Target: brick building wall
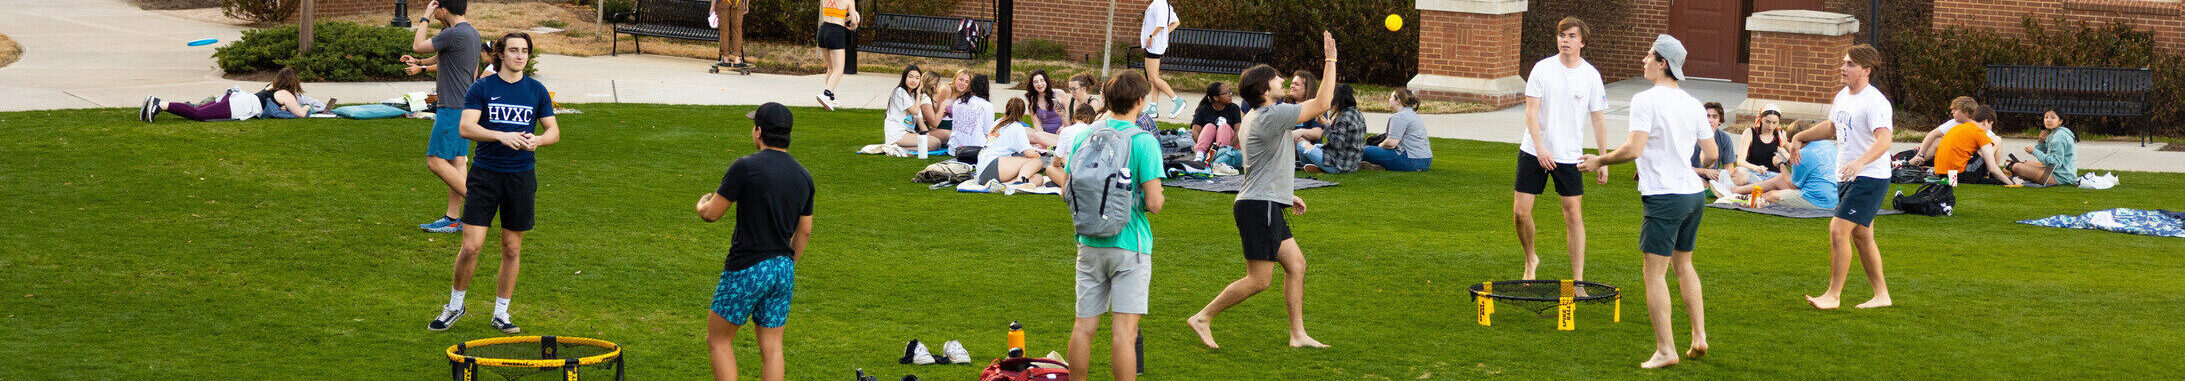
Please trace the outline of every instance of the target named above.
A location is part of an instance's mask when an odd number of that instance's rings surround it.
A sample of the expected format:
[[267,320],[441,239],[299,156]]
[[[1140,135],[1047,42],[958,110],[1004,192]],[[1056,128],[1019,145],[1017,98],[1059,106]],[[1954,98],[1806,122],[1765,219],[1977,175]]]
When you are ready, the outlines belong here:
[[1835,67],[1823,63],[1840,62],[1843,47],[1853,44],[1854,36],[1818,36],[1763,32],[1753,34],[1750,83],[1770,85],[1749,87],[1749,98],[1816,103],[1831,103],[1834,92],[1841,88]]
[[[1669,16],[1669,0],[1630,0],[1629,28],[1604,28],[1601,21],[1588,20],[1594,36],[1588,37],[1584,55],[1601,73],[1605,81],[1611,82],[1641,76],[1641,60],[1657,36],[1667,32]],[[1557,31],[1538,31],[1552,36]],[[1530,66],[1532,62],[1527,62],[1524,66]]]
[[2117,22],[2129,22],[2136,29],[2153,32],[2157,49],[2173,51],[2185,51],[2185,1],[2163,0],[1934,0],[1933,27],[1939,29],[1952,27],[1982,29],[1991,29],[2007,35],[2024,35],[2020,21],[2028,14],[2036,15],[2037,20],[2045,22],[2058,14],[2071,21],[2084,21],[2098,25]]
[[1521,14],[1485,15],[1444,12],[1422,12],[1419,22],[1422,28],[1419,58],[1419,72],[1473,78],[1494,78],[1518,72],[1520,64],[1516,59],[1519,47],[1512,43],[1520,37]]
[[[1071,57],[1084,58],[1088,53],[1097,61],[1104,37],[1101,27],[1108,22],[1109,0],[1021,0],[1012,2],[1015,26],[1013,33],[1014,41],[1045,40],[1061,43],[1068,47],[1067,51]],[[1115,0],[1114,41],[1124,46],[1139,45],[1135,42],[1147,0]],[[994,19],[996,2],[989,0],[965,0],[956,2],[955,7],[942,15],[952,17]],[[1185,27],[1191,27],[1194,20],[1185,19]],[[904,11],[915,14],[926,14],[921,12]]]

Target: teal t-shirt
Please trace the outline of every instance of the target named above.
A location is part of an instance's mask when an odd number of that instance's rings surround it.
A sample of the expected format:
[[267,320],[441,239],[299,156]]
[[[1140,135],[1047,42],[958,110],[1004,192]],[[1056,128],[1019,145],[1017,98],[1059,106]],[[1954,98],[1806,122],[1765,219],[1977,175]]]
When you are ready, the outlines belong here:
[[[1117,236],[1100,238],[1077,235],[1077,242],[1086,246],[1123,249],[1151,255],[1152,243],[1149,220],[1146,215],[1142,196],[1131,214],[1131,219]],[[1165,173],[1161,147],[1153,135],[1149,133],[1133,136],[1129,167],[1132,178],[1132,188],[1137,191],[1145,181],[1165,178]],[[1134,123],[1110,119],[1097,128],[1110,128],[1122,131],[1138,128]],[[1088,129],[1069,137],[1067,143],[1074,151],[1080,147],[1092,131]]]

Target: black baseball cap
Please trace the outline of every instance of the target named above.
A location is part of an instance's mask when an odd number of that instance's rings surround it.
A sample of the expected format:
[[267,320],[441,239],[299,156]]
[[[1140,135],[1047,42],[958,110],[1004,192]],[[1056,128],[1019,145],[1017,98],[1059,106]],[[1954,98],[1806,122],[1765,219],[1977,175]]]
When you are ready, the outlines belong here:
[[785,106],[774,102],[769,102],[761,105],[756,109],[746,115],[763,129],[786,128],[793,126],[793,116]]

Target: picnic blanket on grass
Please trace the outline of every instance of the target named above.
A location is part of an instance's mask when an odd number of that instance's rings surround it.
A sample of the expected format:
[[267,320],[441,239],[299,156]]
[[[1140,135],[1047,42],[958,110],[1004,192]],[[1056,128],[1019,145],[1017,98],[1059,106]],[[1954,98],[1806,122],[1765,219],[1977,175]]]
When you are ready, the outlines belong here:
[[2142,210],[2119,208],[2088,213],[2081,215],[2061,215],[2038,219],[2017,221],[2022,224],[2061,228],[2099,230],[2131,234],[2180,238],[2185,238],[2185,219],[2180,219],[2180,213],[2160,210]]
[[[1706,205],[1714,208],[1734,210],[1784,217],[1805,219],[1816,218],[1828,218],[1833,216],[1833,210],[1790,207],[1778,204],[1770,205],[1760,208],[1754,208],[1739,204],[1711,203]],[[1902,210],[1888,209],[1882,209],[1876,215],[1885,215],[1904,214]]]
[[[1219,176],[1202,179],[1185,179],[1163,180],[1162,185],[1172,187],[1177,187],[1194,190],[1222,193],[1238,193],[1244,184],[1244,176]],[[1294,178],[1294,189],[1299,190],[1340,185],[1338,183],[1308,178]]]

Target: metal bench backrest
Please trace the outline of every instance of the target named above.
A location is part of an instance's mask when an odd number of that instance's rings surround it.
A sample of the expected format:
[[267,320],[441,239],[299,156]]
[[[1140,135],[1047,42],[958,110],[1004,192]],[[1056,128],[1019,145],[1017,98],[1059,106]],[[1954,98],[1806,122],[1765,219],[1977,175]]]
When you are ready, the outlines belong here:
[[[891,14],[879,14],[875,20],[874,29],[882,32],[874,37],[881,41],[948,46],[954,42],[962,19],[930,16]],[[982,30],[991,31],[995,21],[973,19]]]
[[1259,32],[1187,28],[1179,28],[1170,33],[1169,51],[1183,57],[1212,60],[1257,62],[1264,55],[1273,51],[1276,37],[1271,33]]
[[2144,68],[2112,68],[1988,65],[1983,99],[1999,112],[2014,113],[2040,113],[2052,109],[2074,116],[2141,116],[2149,109],[2148,97],[2153,85],[2152,71]]
[[711,29],[706,19],[710,13],[711,2],[707,0],[637,0],[636,24],[661,24],[686,27]]

